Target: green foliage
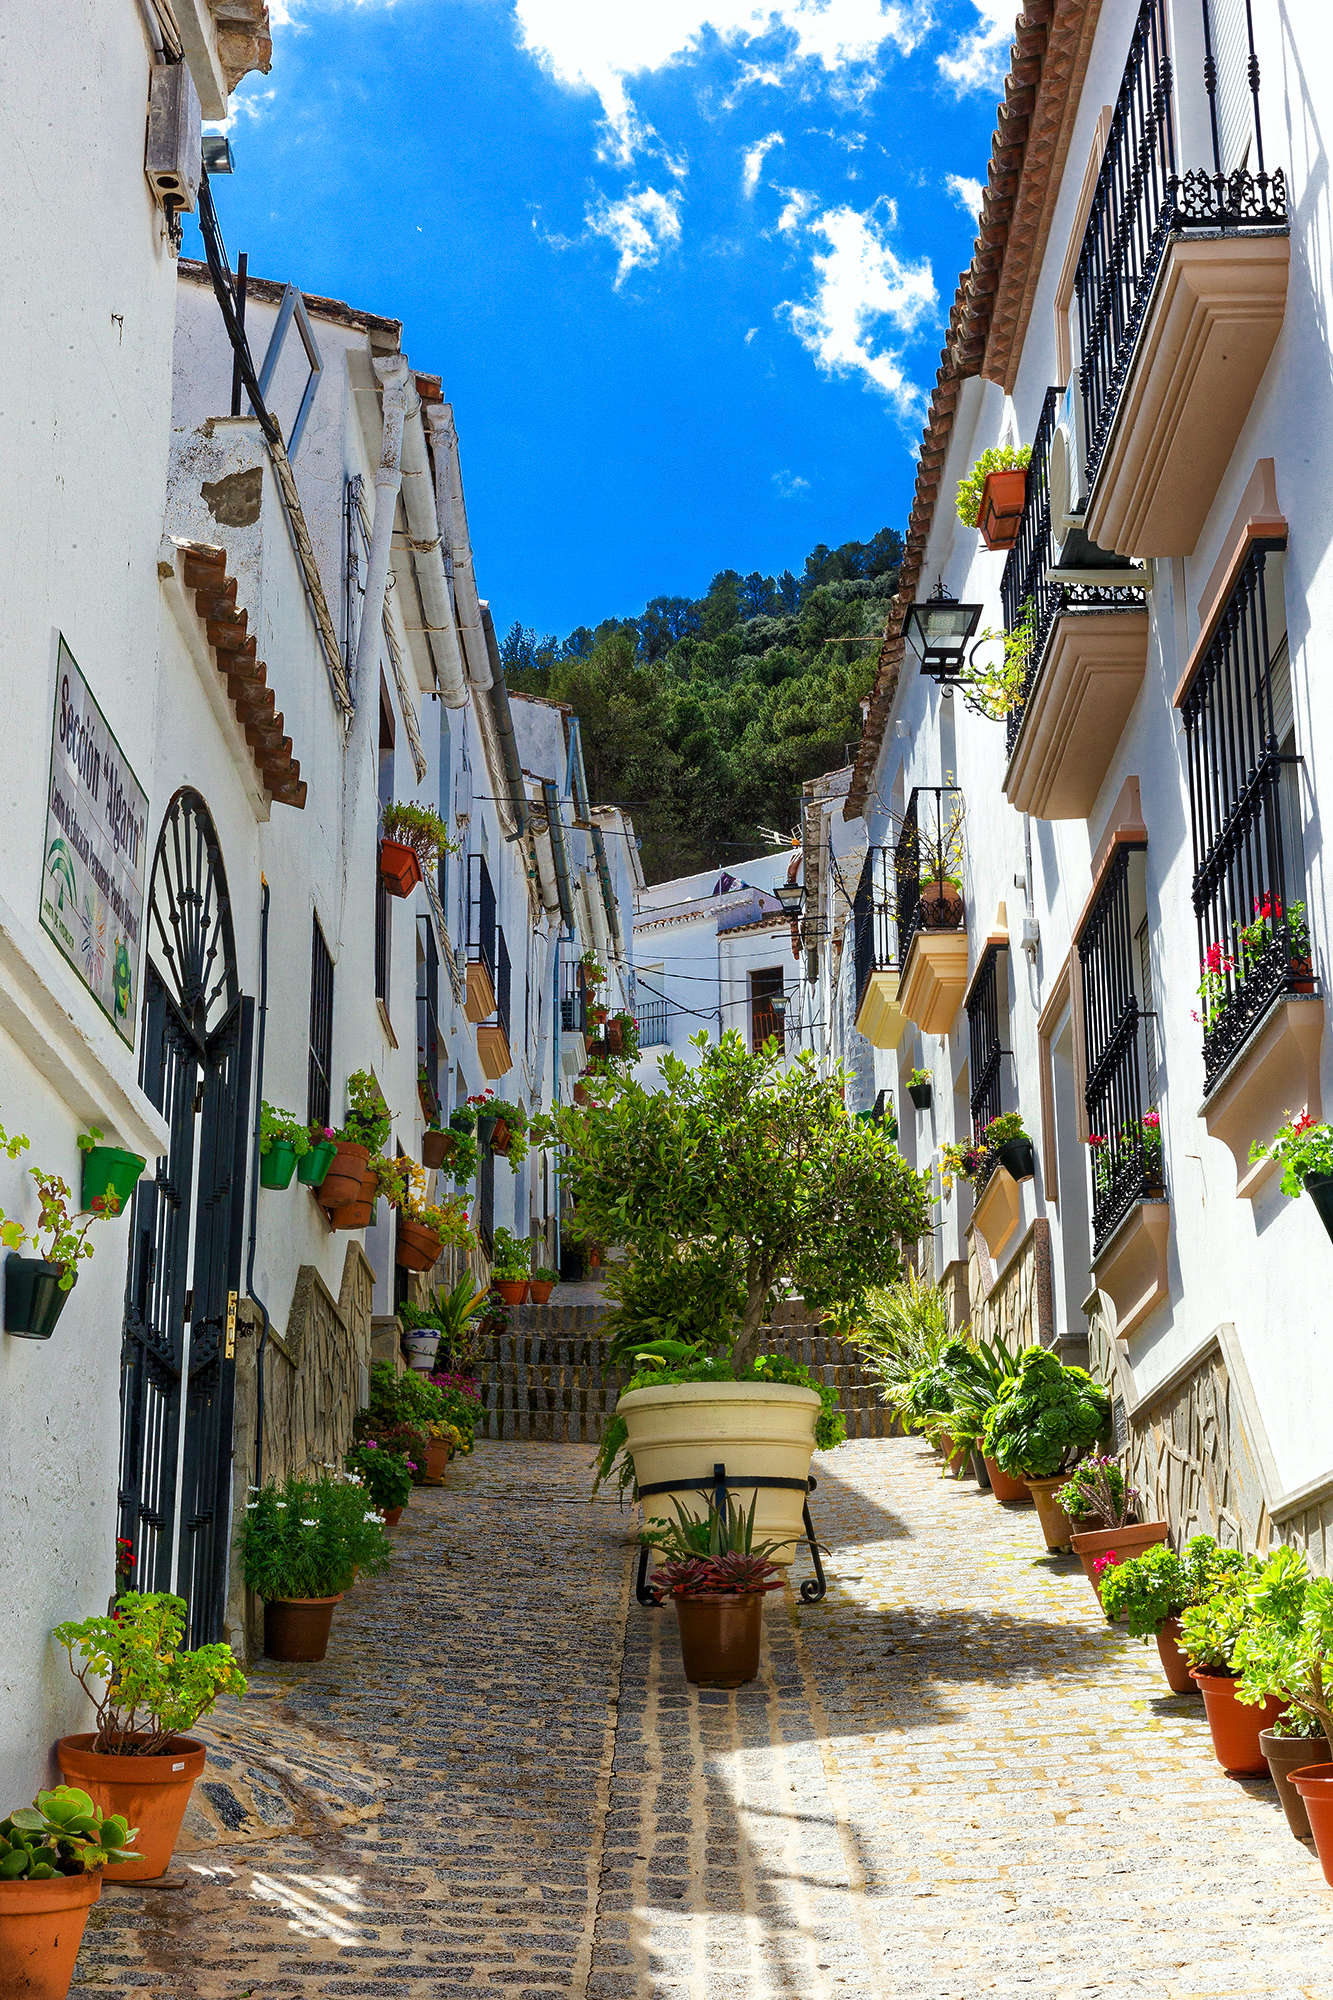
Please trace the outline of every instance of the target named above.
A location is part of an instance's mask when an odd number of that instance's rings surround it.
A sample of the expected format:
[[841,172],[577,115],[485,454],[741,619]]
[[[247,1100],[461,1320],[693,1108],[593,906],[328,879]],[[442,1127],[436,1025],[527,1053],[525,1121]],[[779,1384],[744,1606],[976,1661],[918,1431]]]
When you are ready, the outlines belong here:
[[0,1882],[49,1879],[59,1876],[75,1876],[136,1858],[130,1846],[138,1834],[121,1815],[104,1816],[86,1792],[63,1785],[38,1794],[32,1807],[18,1808],[0,1823]]
[[1104,1435],[1110,1416],[1110,1395],[1084,1370],[1063,1365],[1053,1351],[1034,1346],[1022,1351],[1015,1376],[986,1415],[983,1433],[984,1452],[1011,1476],[1052,1477],[1069,1468]]
[[497,1156],[507,1158],[512,1173],[517,1173],[528,1152],[528,1114],[522,1106],[496,1097],[487,1106],[487,1111],[505,1122],[509,1132],[509,1144],[508,1153]]
[[1223,1579],[1243,1571],[1248,1560],[1240,1551],[1222,1547],[1209,1535],[1191,1537],[1179,1555],[1166,1544],[1153,1546],[1140,1555],[1103,1570],[1098,1578],[1102,1605],[1109,1620],[1127,1617],[1130,1636],[1143,1641],[1155,1636],[1169,1617],[1180,1618],[1187,1610],[1204,1602]]
[[391,1118],[377,1082],[369,1071],[358,1071],[349,1076],[347,1083],[348,1112],[345,1123],[336,1133],[338,1141],[366,1145],[373,1156],[377,1155],[390,1133]]
[[[97,1710],[96,1752],[158,1755],[171,1737],[188,1733],[201,1716],[210,1712],[221,1694],[244,1695],[246,1684],[228,1644],[214,1644],[183,1652],[179,1650],[187,1615],[185,1600],[171,1594],[127,1592],[117,1597],[113,1614],[56,1626],[53,1637],[66,1649],[70,1667]],[[100,1695],[89,1684],[89,1677],[105,1684]]]
[[[1030,597],[1025,601],[1019,622],[1008,630],[989,628],[981,632],[959,677],[971,704],[992,720],[1002,720],[1025,701],[1035,635],[1035,604]],[[974,652],[985,642],[1000,643],[1002,650],[999,662],[977,664]]]
[[884,1384],[884,1401],[897,1401],[896,1394],[917,1370],[936,1360],[944,1344],[954,1337],[948,1303],[943,1288],[923,1282],[909,1267],[897,1283],[889,1287],[869,1287],[849,1327],[848,1340],[858,1349],[868,1370]]
[[384,839],[410,847],[416,855],[424,875],[435,868],[440,852],[458,852],[458,844],[449,834],[446,822],[431,808],[409,802],[394,802],[384,807],[381,817],[381,834]]
[[407,1504],[410,1498],[416,1461],[410,1460],[406,1453],[387,1448],[374,1438],[368,1438],[348,1451],[345,1467],[369,1497],[371,1508],[382,1514]]
[[[764,1322],[776,1296],[795,1290],[814,1314],[857,1307],[870,1287],[894,1282],[903,1271],[901,1244],[918,1238],[926,1226],[926,1187],[878,1127],[849,1118],[843,1101],[844,1073],[821,1074],[812,1053],[802,1051],[786,1066],[774,1047],[750,1056],[737,1033],[727,1033],[716,1048],[696,1036],[701,1059],[693,1068],[669,1053],[661,1057],[661,1087],[649,1092],[625,1074],[602,1079],[600,1104],[560,1107],[534,1131],[541,1143],[565,1149],[565,1179],[575,1202],[574,1234],[625,1245],[633,1257],[662,1269],[722,1264],[744,1276],[745,1298],[738,1325],[718,1324],[708,1344],[716,1354],[731,1350],[734,1369],[741,1374],[758,1353]],[[701,1275],[689,1288],[696,1299],[704,1283]]]
[[[78,1263],[94,1255],[94,1246],[86,1240],[89,1229],[99,1220],[119,1214],[120,1202],[109,1190],[100,1210],[90,1212],[82,1222],[76,1222],[71,1206],[74,1198],[67,1184],[58,1176],[37,1167],[27,1169],[38,1191],[39,1217],[31,1232],[0,1210],[0,1245],[18,1253],[29,1242],[34,1254],[59,1267],[59,1289],[69,1292],[76,1281]],[[0,1150],[12,1161],[31,1145],[26,1134],[9,1135],[0,1126]],[[87,1151],[103,1137],[96,1127],[77,1141],[81,1150]]]
[[1220,1574],[1209,1591],[1181,1614],[1181,1645],[1193,1664],[1213,1672],[1228,1674],[1233,1671],[1232,1656],[1249,1614],[1248,1592],[1261,1567],[1258,1557],[1249,1556]]
[[952,1336],[941,1343],[932,1356],[890,1385],[885,1397],[909,1428],[924,1432],[936,1442],[945,1433],[966,1450],[979,1444],[987,1414],[1014,1377],[1016,1362],[1001,1345]]
[[631,1253],[624,1262],[609,1266],[602,1294],[611,1303],[600,1330],[611,1342],[610,1359],[619,1366],[653,1357],[667,1365],[676,1365],[727,1344],[739,1322],[745,1301],[744,1277],[737,1254],[728,1254],[720,1245],[717,1257],[708,1260],[692,1254],[690,1247],[667,1243],[649,1254]]
[[265,1601],[331,1596],[349,1589],[356,1572],[375,1576],[389,1566],[390,1546],[377,1510],[366,1502],[375,1498],[357,1478],[327,1477],[311,1482],[290,1477],[281,1488],[271,1485],[251,1492],[239,1543],[246,1583]]
[[956,507],[959,520],[969,527],[976,527],[979,521],[985,480],[992,471],[1027,469],[1031,458],[1031,446],[986,448],[958,486]]
[[1333,1177],[1333,1125],[1312,1121],[1307,1110],[1295,1122],[1289,1118],[1278,1130],[1268,1146],[1253,1141],[1250,1151],[1251,1163],[1269,1156],[1282,1163],[1281,1191],[1293,1199],[1305,1193],[1305,1177]]
[[440,1336],[435,1358],[434,1371],[472,1372],[477,1364],[476,1341],[479,1322],[486,1309],[489,1295],[486,1287],[478,1287],[470,1275],[465,1273],[451,1290],[436,1289],[424,1306],[417,1306],[405,1301],[398,1309],[398,1318],[406,1331],[436,1328]]
[[919,1068],[913,1068],[907,1075],[904,1081],[904,1087],[908,1088],[917,1087],[928,1084],[932,1081],[933,1072],[927,1069]]
[[306,1121],[264,1100],[261,1104],[260,1137],[260,1154],[265,1155],[270,1153],[275,1142],[285,1141],[291,1144],[298,1159],[305,1156],[311,1149],[311,1129]]
[[530,1240],[518,1238],[502,1225],[494,1231],[491,1262],[493,1278],[510,1283],[527,1280],[531,1275],[532,1251]]
[[369,1402],[354,1418],[354,1435],[358,1441],[374,1439],[383,1457],[386,1448],[401,1442],[406,1446],[408,1456],[429,1437],[443,1435],[447,1426],[465,1433],[465,1449],[470,1449],[481,1404],[458,1377],[444,1385],[413,1369],[398,1375],[390,1362],[376,1362],[371,1369]]
[[1002,1113],[989,1122],[982,1135],[983,1141],[989,1151],[995,1151],[1002,1145],[1028,1137],[1021,1114],[1017,1112]]
[[[820,1397],[821,1409],[815,1428],[815,1449],[829,1451],[846,1440],[846,1423],[838,1408],[837,1388],[816,1379],[804,1365],[782,1356],[760,1355],[738,1378],[751,1381],[769,1381],[811,1389]],[[707,1357],[671,1367],[654,1362],[631,1375],[622,1393],[643,1388],[697,1382],[732,1382],[737,1378],[725,1357]],[[605,1482],[614,1482],[621,1499],[634,1482],[633,1461],[625,1450],[628,1434],[625,1418],[615,1415],[605,1424],[594,1464],[593,1493]]]
[[1265,1562],[1247,1590],[1248,1615],[1233,1645],[1232,1667],[1239,1677],[1235,1692],[1241,1703],[1258,1703],[1274,1696],[1286,1699],[1321,1727],[1333,1748],[1333,1578],[1311,1576],[1302,1553],[1284,1545]]
[[1132,1518],[1133,1504],[1138,1498],[1138,1491],[1127,1484],[1123,1470],[1114,1458],[1094,1455],[1079,1462],[1068,1481],[1054,1496],[1057,1503],[1073,1521],[1083,1521],[1091,1518],[1105,1528],[1116,1528],[1124,1525]]
[[730,1555],[769,1557],[777,1542],[754,1544],[754,1524],[758,1495],[756,1491],[747,1510],[734,1495],[725,1492],[720,1509],[713,1495],[702,1495],[706,1511],[701,1515],[687,1511],[677,1498],[672,1501],[676,1519],[670,1522],[660,1517],[650,1517],[640,1535],[640,1541],[654,1546],[666,1560],[683,1560],[703,1556],[713,1560]]

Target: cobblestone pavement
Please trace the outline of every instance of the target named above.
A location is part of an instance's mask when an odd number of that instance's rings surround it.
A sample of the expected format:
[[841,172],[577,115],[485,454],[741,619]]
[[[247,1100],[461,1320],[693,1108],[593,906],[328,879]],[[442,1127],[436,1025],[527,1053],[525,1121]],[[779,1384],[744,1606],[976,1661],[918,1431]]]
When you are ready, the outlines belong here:
[[818,1461],[817,1522],[834,1582],[823,1606],[769,1598],[761,1680],[733,1695],[692,1692],[682,1678],[672,1615],[633,1605],[631,1522],[612,1506],[586,1504],[587,1446],[482,1443],[445,1492],[414,1496],[392,1576],[358,1588],[340,1610],[328,1662],[317,1668],[260,1667],[242,1709],[218,1720],[211,1798],[193,1815],[180,1890],[108,1888],[93,1911],[73,1993],[81,2000],[477,1996],[482,2000],[862,2000],[862,1996],[1024,1996],[1036,2000],[1128,1993],[1166,2000],[1242,1995],[1333,2000],[1333,1900],[1310,1850],[1290,1837],[1270,1784],[1219,1772],[1198,1698],[1170,1696],[1155,1655],[1106,1625],[1077,1564],[1044,1555],[1032,1513],[947,1479],[917,1441],[864,1439]]

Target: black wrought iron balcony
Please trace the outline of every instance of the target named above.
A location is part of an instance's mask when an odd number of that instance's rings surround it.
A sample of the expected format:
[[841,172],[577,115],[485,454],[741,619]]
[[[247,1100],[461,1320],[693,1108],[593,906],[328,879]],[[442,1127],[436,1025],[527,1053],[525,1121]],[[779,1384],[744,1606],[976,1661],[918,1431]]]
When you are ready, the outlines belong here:
[[896,924],[900,977],[898,1004],[904,1016],[929,1033],[948,1033],[966,986],[968,953],[963,892],[963,798],[959,787],[915,787],[908,801],[894,853]]
[[872,974],[897,969],[893,850],[883,846],[873,846],[868,849],[853,900],[852,910],[855,987],[855,1012],[859,1016]]

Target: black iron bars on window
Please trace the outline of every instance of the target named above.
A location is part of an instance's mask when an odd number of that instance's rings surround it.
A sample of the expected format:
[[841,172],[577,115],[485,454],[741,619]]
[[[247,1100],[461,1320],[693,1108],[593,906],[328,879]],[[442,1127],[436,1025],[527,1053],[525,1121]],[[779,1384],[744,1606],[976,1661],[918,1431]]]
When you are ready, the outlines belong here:
[[[1002,1115],[1001,1081],[1002,1049],[1000,1032],[998,979],[999,955],[1004,945],[988,945],[968,995],[970,1106],[973,1136],[979,1142],[992,1120]],[[992,1153],[986,1162],[985,1179],[993,1172],[999,1158]]]
[[1141,1013],[1134,981],[1134,935],[1129,894],[1131,855],[1142,848],[1121,844],[1078,940],[1087,1074],[1085,1098],[1092,1169],[1094,1256],[1135,1202],[1162,1192],[1162,1148],[1156,1111],[1147,1098],[1140,1022]]
[[852,904],[855,983],[855,1013],[859,1013],[871,973],[896,966],[892,850],[883,846],[871,846],[867,852]]
[[902,828],[895,850],[897,933],[900,967],[906,968],[912,942],[919,930],[957,930],[965,922],[962,892],[962,794],[958,786],[914,787],[903,816]]

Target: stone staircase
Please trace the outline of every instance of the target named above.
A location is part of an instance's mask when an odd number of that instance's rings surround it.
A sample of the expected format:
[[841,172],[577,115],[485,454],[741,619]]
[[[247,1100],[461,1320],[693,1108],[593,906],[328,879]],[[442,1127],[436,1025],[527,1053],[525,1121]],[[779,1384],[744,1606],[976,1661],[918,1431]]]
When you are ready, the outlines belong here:
[[[611,1363],[608,1341],[599,1331],[605,1308],[597,1304],[553,1304],[511,1308],[509,1330],[482,1343],[477,1377],[484,1410],[477,1433],[489,1438],[597,1442],[630,1371]],[[878,1400],[876,1385],[864,1372],[855,1353],[824,1332],[820,1323],[805,1316],[799,1300],[777,1305],[774,1323],[764,1341],[764,1352],[781,1353],[807,1366],[818,1380],[836,1386],[849,1437],[880,1437],[896,1434],[894,1419]]]

